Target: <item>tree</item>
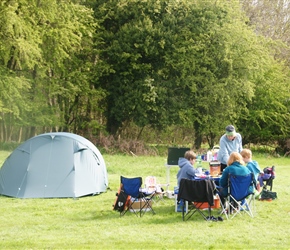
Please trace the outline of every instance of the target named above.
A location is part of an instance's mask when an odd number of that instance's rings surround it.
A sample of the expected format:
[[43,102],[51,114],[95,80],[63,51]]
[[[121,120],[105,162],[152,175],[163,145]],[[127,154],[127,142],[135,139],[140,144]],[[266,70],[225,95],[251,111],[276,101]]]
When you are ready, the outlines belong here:
[[166,1],[104,1],[98,1],[94,7],[96,17],[98,18],[97,43],[99,58],[97,76],[102,87],[107,90],[107,128],[109,133],[116,134],[121,126],[126,122],[132,121],[140,126],[150,125],[159,128],[172,124],[180,124],[192,128],[195,134],[195,147],[199,149],[203,136],[207,136],[210,147],[214,145],[217,138],[229,123],[238,124],[249,112],[249,105],[254,97],[256,85],[263,83],[259,79],[264,78],[272,82],[277,79],[266,77],[265,72],[272,61],[271,52],[268,48],[266,42],[262,37],[258,37],[246,22],[246,18],[240,10],[238,2],[215,1],[211,3],[202,1],[181,1],[170,4]]
[[168,88],[164,87],[166,79],[159,79],[158,75],[164,66],[163,53],[164,39],[163,32],[160,28],[160,20],[158,17],[163,15],[164,8],[159,2],[147,1],[149,2],[132,1],[128,2],[122,1],[97,1],[95,8],[95,16],[100,19],[98,21],[100,27],[97,31],[97,46],[99,53],[99,58],[96,75],[98,75],[101,86],[106,89],[108,94],[106,103],[107,107],[106,118],[107,116],[107,131],[115,135],[124,122],[133,120],[142,127],[148,123],[158,126],[166,124],[170,119],[170,115],[165,117],[162,113],[166,112],[165,103],[171,102],[163,100],[165,95],[169,100],[172,95],[168,96]]
[[[14,75],[17,76],[29,85],[21,97],[26,105],[17,108],[23,112],[18,116],[19,121],[18,125],[29,128],[26,137],[32,137],[35,133],[49,130],[75,130],[84,127],[83,123],[76,119],[81,115],[89,117],[87,104],[98,99],[101,91],[96,91],[91,83],[90,74],[95,58],[91,52],[94,26],[92,11],[84,6],[73,2],[49,0],[45,1],[39,0],[28,1],[24,0],[17,1],[5,1],[1,4],[0,31],[1,42],[0,59],[2,70],[8,69],[18,73]],[[7,114],[2,112],[2,122],[8,121],[3,117]],[[10,111],[9,116],[15,117],[16,113]],[[16,123],[10,123],[10,126],[16,125]],[[92,94],[94,98],[88,99]]]
[[244,134],[244,143],[272,143],[288,137],[289,133],[289,104],[290,97],[289,86],[289,77],[286,73],[290,70],[282,67],[284,66],[273,59],[263,60],[264,65],[263,70],[263,74],[258,74],[256,78],[255,96],[253,98],[248,104],[248,111],[244,116],[239,119],[241,130]]
[[[289,135],[289,112],[290,108],[289,103],[289,67],[290,63],[289,58],[289,46],[290,42],[289,38],[290,32],[289,12],[290,4],[290,0],[275,0],[271,1],[259,0],[255,1],[247,0],[240,0],[243,9],[249,18],[249,24],[254,28],[256,33],[270,39],[265,46],[272,49],[267,53],[273,55],[276,60],[269,61],[261,60],[264,64],[264,75],[257,79],[256,98],[253,102],[249,103],[249,108],[250,112],[248,116],[247,121],[242,119],[243,128],[248,131],[245,137],[246,141],[265,143],[279,141],[279,147],[285,151],[286,146]],[[243,126],[246,124],[251,126]]]
[[23,1],[16,2],[10,1],[4,1],[0,6],[1,15],[0,16],[0,60],[1,82],[1,98],[3,106],[1,114],[1,128],[2,134],[1,139],[5,141],[10,140],[15,128],[28,124],[27,113],[31,111],[31,107],[28,96],[31,87],[31,83],[27,77],[27,71],[32,70],[34,64],[38,62],[41,58],[41,51],[39,47],[40,42],[38,34],[34,32],[34,20],[29,16],[21,16],[21,5]]

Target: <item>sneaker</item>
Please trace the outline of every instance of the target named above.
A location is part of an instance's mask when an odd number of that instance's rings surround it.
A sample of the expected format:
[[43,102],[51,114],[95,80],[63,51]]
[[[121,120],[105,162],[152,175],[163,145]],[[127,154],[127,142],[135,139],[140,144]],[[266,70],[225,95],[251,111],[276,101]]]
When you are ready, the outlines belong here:
[[218,220],[216,217],[212,216],[211,215],[211,220],[215,222],[219,221]]
[[208,221],[213,221],[217,222],[219,220],[213,216],[207,216],[206,219]]

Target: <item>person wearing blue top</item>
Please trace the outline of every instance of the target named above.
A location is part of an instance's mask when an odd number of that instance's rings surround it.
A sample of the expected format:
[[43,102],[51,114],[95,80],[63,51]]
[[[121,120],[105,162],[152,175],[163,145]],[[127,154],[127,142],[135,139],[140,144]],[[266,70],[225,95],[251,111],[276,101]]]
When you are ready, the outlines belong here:
[[230,155],[232,152],[236,152],[240,153],[243,149],[242,144],[242,136],[238,133],[236,131],[234,126],[229,124],[226,128],[225,134],[220,138],[220,148],[218,152],[217,160],[221,163],[221,173],[227,167],[227,163]]
[[179,170],[177,176],[177,182],[178,188],[182,178],[191,179],[193,179],[195,176],[195,170],[193,166],[195,162],[197,157],[195,153],[191,150],[189,150],[185,152],[184,158],[179,158],[178,163],[180,169]]
[[220,190],[222,197],[220,198],[226,197],[228,194],[228,178],[229,174],[238,175],[246,175],[251,173],[251,172],[248,168],[243,165],[244,163],[241,154],[236,152],[232,152],[234,153],[231,153],[227,163],[228,166],[225,168],[219,181]]
[[[243,161],[247,164],[246,166],[254,175],[256,181],[258,186],[258,178],[259,176],[262,172],[257,161],[253,160],[252,159],[252,151],[249,149],[243,149],[241,152],[242,158],[243,156]],[[258,192],[260,189],[259,185],[257,188]]]

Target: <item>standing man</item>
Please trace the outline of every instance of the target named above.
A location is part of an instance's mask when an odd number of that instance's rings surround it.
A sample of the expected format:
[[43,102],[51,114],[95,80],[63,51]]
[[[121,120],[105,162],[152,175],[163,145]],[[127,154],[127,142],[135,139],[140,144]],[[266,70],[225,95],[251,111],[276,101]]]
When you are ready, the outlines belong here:
[[220,138],[220,148],[218,152],[218,156],[217,158],[219,162],[220,160],[221,166],[221,172],[227,167],[227,163],[229,158],[229,156],[232,152],[236,152],[240,153],[243,150],[242,145],[242,138],[240,134],[236,132],[235,127],[232,125],[228,125],[226,128],[225,134]]

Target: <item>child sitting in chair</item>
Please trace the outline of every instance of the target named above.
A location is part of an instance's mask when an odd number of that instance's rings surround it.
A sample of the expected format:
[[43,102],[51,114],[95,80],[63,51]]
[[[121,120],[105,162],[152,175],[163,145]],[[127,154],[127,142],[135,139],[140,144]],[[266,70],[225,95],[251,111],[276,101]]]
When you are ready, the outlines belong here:
[[243,159],[243,160],[246,164],[246,166],[254,175],[255,179],[257,183],[257,191],[260,192],[260,189],[261,183],[257,181],[259,180],[261,174],[263,173],[260,169],[258,162],[254,160],[252,160],[252,151],[249,149],[243,149],[240,154],[242,155]]

